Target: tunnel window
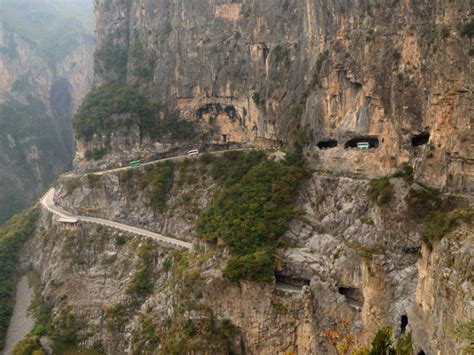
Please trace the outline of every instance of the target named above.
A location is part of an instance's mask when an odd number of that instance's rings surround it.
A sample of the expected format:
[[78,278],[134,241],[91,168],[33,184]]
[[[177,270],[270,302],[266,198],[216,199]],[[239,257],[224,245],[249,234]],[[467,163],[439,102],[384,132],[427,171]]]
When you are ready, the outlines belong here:
[[277,283],[279,283],[300,287],[305,286],[309,286],[310,284],[310,280],[293,276],[281,275],[282,274],[275,274],[275,279]]
[[401,330],[401,334],[404,334],[408,325],[408,319],[407,315],[402,315],[401,318],[401,325],[400,323]]
[[227,143],[228,139],[228,135],[227,134],[223,134],[222,137],[222,139],[223,143]]
[[412,138],[412,146],[415,146],[413,147],[424,145],[428,143],[430,138],[430,133],[428,132],[422,132],[421,134],[415,135]]
[[345,149],[375,149],[379,147],[379,139],[374,137],[360,137],[349,140],[345,145]]
[[317,147],[322,150],[329,149],[337,147],[338,143],[336,140],[325,140],[318,142]]

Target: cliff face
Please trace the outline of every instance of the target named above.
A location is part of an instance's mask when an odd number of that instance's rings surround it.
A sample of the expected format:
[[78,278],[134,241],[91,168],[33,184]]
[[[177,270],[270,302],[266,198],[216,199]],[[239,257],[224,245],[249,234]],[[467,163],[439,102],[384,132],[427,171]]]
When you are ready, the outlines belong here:
[[79,39],[78,44],[68,55],[54,66],[43,57],[36,46],[21,36],[4,23],[0,21],[0,119],[1,123],[0,142],[1,151],[0,156],[1,169],[0,178],[0,222],[28,204],[36,197],[61,173],[70,167],[74,148],[72,136],[71,117],[92,83],[94,42],[91,38],[85,36]]
[[[423,351],[427,354],[457,354],[464,344],[451,330],[472,316],[470,302],[473,292],[469,262],[474,245],[472,224],[459,223],[431,250],[422,246],[421,227],[409,214],[406,197],[410,188],[401,178],[391,180],[394,198],[382,208],[367,199],[368,180],[315,173],[301,189],[296,207],[302,212],[291,224],[283,239],[287,247],[279,249],[275,274],[277,283],[263,284],[249,282],[231,283],[222,277],[222,264],[227,252],[210,249],[195,239],[196,221],[220,189],[202,163],[194,161],[177,164],[165,208],[158,211],[151,206],[150,198],[154,193],[144,181],[150,169],[141,168],[132,172],[112,172],[99,176],[63,177],[56,195],[56,203],[69,211],[113,220],[195,242],[195,251],[181,253],[165,249],[148,240],[85,224],[68,227],[46,213],[42,217],[38,234],[26,245],[22,265],[39,271],[45,287],[44,296],[54,307],[54,316],[59,325],[65,309],[74,316],[80,346],[88,347],[102,345],[107,353],[151,353],[160,349],[165,353],[173,336],[188,338],[183,321],[199,333],[188,349],[226,353],[231,350],[253,354],[284,354],[290,352],[309,354],[331,353],[322,336],[323,331],[335,328],[344,321],[350,322],[349,332],[360,346],[368,344],[380,326],[391,326],[395,336],[411,331],[414,352]],[[219,339],[216,324],[227,318],[237,330],[227,337],[227,345],[209,340],[205,334],[212,329],[213,339]],[[148,265],[148,276],[152,286],[148,293],[142,295],[133,287],[144,265]],[[280,284],[304,285],[300,292],[288,292],[278,288]]]
[[[396,338],[411,331],[414,353],[457,354],[466,343],[450,330],[472,318],[472,209],[449,211],[451,204],[466,207],[473,190],[472,160],[471,75],[467,69],[472,62],[472,30],[465,32],[473,11],[468,0],[410,1],[226,0],[96,0],[97,48],[95,58],[96,92],[85,100],[87,109],[78,124],[75,172],[122,165],[126,160],[170,155],[202,144],[217,146],[300,147],[312,170],[299,192],[293,220],[278,244],[273,283],[231,282],[223,274],[232,251],[223,239],[213,246],[197,239],[197,222],[224,188],[205,158],[178,162],[173,168],[148,166],[96,175],[64,175],[58,183],[55,202],[69,212],[112,220],[194,242],[194,251],[171,251],[143,238],[84,223],[67,225],[43,211],[37,234],[24,248],[21,266],[40,272],[45,302],[52,306],[53,331],[73,332],[79,346],[100,349],[108,353],[187,353],[322,354],[331,352],[321,332],[337,329],[345,320],[357,346],[367,346],[377,330],[388,325]],[[414,169],[416,183],[408,170],[388,179],[368,180],[394,173],[404,162]],[[457,201],[420,183],[463,195]],[[248,208],[258,210],[263,202],[259,200]],[[74,84],[74,89],[80,91],[84,84]],[[231,164],[219,168],[233,170]],[[231,203],[219,207],[233,209]]]
[[[391,174],[403,161],[416,165],[418,177],[432,185],[460,192],[473,191],[472,163],[473,135],[469,110],[472,98],[468,68],[471,62],[472,42],[468,34],[463,32],[470,19],[472,9],[468,0],[424,2],[390,1],[296,1],[226,1],[204,0],[189,2],[166,0],[96,1],[98,53],[96,60],[97,83],[101,84],[114,80],[138,83],[146,96],[163,104],[168,112],[213,128],[214,133],[208,140],[222,143],[231,141],[259,145],[301,145],[314,166],[371,176]],[[371,150],[355,149],[357,142],[370,142]],[[113,49],[117,59],[112,63],[105,54]],[[132,146],[122,145],[115,151],[132,150]],[[135,156],[140,155],[140,149],[133,145]]]

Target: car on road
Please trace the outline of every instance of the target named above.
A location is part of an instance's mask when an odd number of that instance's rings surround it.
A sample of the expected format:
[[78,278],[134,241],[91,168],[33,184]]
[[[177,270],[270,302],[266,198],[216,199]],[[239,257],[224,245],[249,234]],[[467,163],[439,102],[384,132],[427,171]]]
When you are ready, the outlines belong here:
[[196,149],[194,149],[187,152],[188,157],[189,156],[192,156],[200,154],[198,153],[200,152]]
[[140,166],[142,163],[142,161],[140,160],[135,160],[130,162],[129,161],[129,166],[133,168],[136,167]]

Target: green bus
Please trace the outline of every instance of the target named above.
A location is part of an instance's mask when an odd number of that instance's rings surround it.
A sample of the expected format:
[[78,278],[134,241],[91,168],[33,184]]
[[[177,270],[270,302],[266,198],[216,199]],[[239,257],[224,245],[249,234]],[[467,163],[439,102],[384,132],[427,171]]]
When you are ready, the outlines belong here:
[[129,164],[130,167],[134,168],[139,166],[143,163],[142,162],[141,160],[133,160],[135,161],[131,161]]

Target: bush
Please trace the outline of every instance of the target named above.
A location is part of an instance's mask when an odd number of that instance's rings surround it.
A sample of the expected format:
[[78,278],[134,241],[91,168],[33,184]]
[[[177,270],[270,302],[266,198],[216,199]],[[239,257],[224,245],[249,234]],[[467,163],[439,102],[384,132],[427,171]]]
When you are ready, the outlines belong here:
[[[196,137],[196,127],[194,122],[179,119],[173,116],[168,116],[164,119],[160,118],[161,107],[157,104],[153,104],[145,97],[139,93],[137,87],[113,83],[92,89],[83,101],[74,118],[73,124],[77,137],[87,140],[91,140],[94,134],[110,135],[116,129],[123,127],[129,128],[133,125],[138,125],[141,136],[148,136],[154,139],[165,138],[175,140],[190,140]],[[88,152],[86,158],[91,159],[99,159],[108,152],[106,148]]]
[[395,352],[392,347],[392,342],[391,338],[392,332],[390,328],[386,327],[379,330],[376,334],[371,344],[372,348],[369,353],[369,355],[387,355],[391,354],[395,355]]
[[443,204],[439,191],[435,189],[432,189],[421,186],[417,186],[416,188],[411,188],[406,198],[406,201],[408,205],[408,210],[411,216],[419,220],[424,220],[432,215],[433,213],[438,211],[442,208]]
[[461,34],[462,36],[466,36],[471,37],[474,35],[474,20],[470,20],[470,22],[465,24],[462,29]]
[[16,215],[6,222],[0,229],[0,350],[5,346],[5,338],[13,308],[12,306],[14,293],[14,274],[16,270],[17,256],[19,250],[25,241],[33,234],[35,230],[38,213],[36,209],[29,209],[20,214]]
[[165,162],[155,166],[149,179],[150,186],[151,192],[151,206],[156,210],[154,211],[162,212],[165,210],[169,196],[169,193],[173,185],[174,177],[174,164],[170,161]]
[[152,251],[150,246],[151,245],[147,244],[140,247],[138,251],[138,255],[141,260],[141,264],[134,276],[131,284],[128,289],[128,293],[133,294],[139,296],[146,296],[152,291],[153,287],[151,276],[153,257]]
[[211,172],[211,176],[222,186],[228,187],[239,181],[251,168],[260,163],[265,159],[265,153],[261,151],[256,150],[245,153],[240,151],[230,151],[226,152],[220,157],[214,160]]
[[[137,124],[140,128],[141,133],[145,134],[149,129],[153,129],[152,122],[155,107],[149,103],[147,99],[138,92],[137,88],[125,85],[113,84],[109,84],[91,90],[84,99],[76,114],[73,122],[76,134],[80,138],[90,140],[94,134],[109,134],[121,126],[129,127],[133,124]],[[130,114],[128,118],[120,120],[111,117],[116,114]]]
[[102,148],[98,149],[94,149],[89,151],[86,151],[85,155],[85,159],[91,161],[89,160],[94,160],[96,161],[101,159],[107,154],[108,150],[107,148]]
[[29,355],[44,354],[44,353],[41,346],[40,339],[38,336],[30,335],[28,335],[15,346],[12,353],[14,355]]
[[256,252],[242,256],[231,257],[227,263],[223,273],[224,277],[225,277],[232,281],[247,280],[262,282],[267,282],[272,280],[274,271],[275,261],[275,248],[258,249]]
[[298,213],[293,207],[299,188],[308,175],[304,167],[266,160],[260,152],[249,152],[243,155],[237,154],[229,154],[217,160],[213,167],[214,176],[226,187],[214,201],[209,210],[199,217],[197,227],[198,237],[208,242],[223,241],[235,257],[230,260],[224,272],[226,276],[235,281],[240,279],[269,280],[273,274],[273,265],[274,249],[279,239],[285,232],[290,221]]
[[369,185],[368,196],[375,202],[380,206],[386,205],[392,201],[394,193],[394,188],[390,181],[391,180],[387,177],[383,178],[370,180]]
[[407,163],[403,163],[400,167],[398,171],[394,174],[393,175],[394,178],[403,178],[406,183],[408,184],[412,184],[414,180],[414,171],[412,167]]
[[457,226],[459,225],[459,222],[464,222],[470,224],[474,223],[474,208],[468,209],[456,209],[455,211],[447,213],[436,213],[431,216],[431,218],[427,219],[424,224],[424,229],[423,240],[431,250],[434,243],[440,240]]

